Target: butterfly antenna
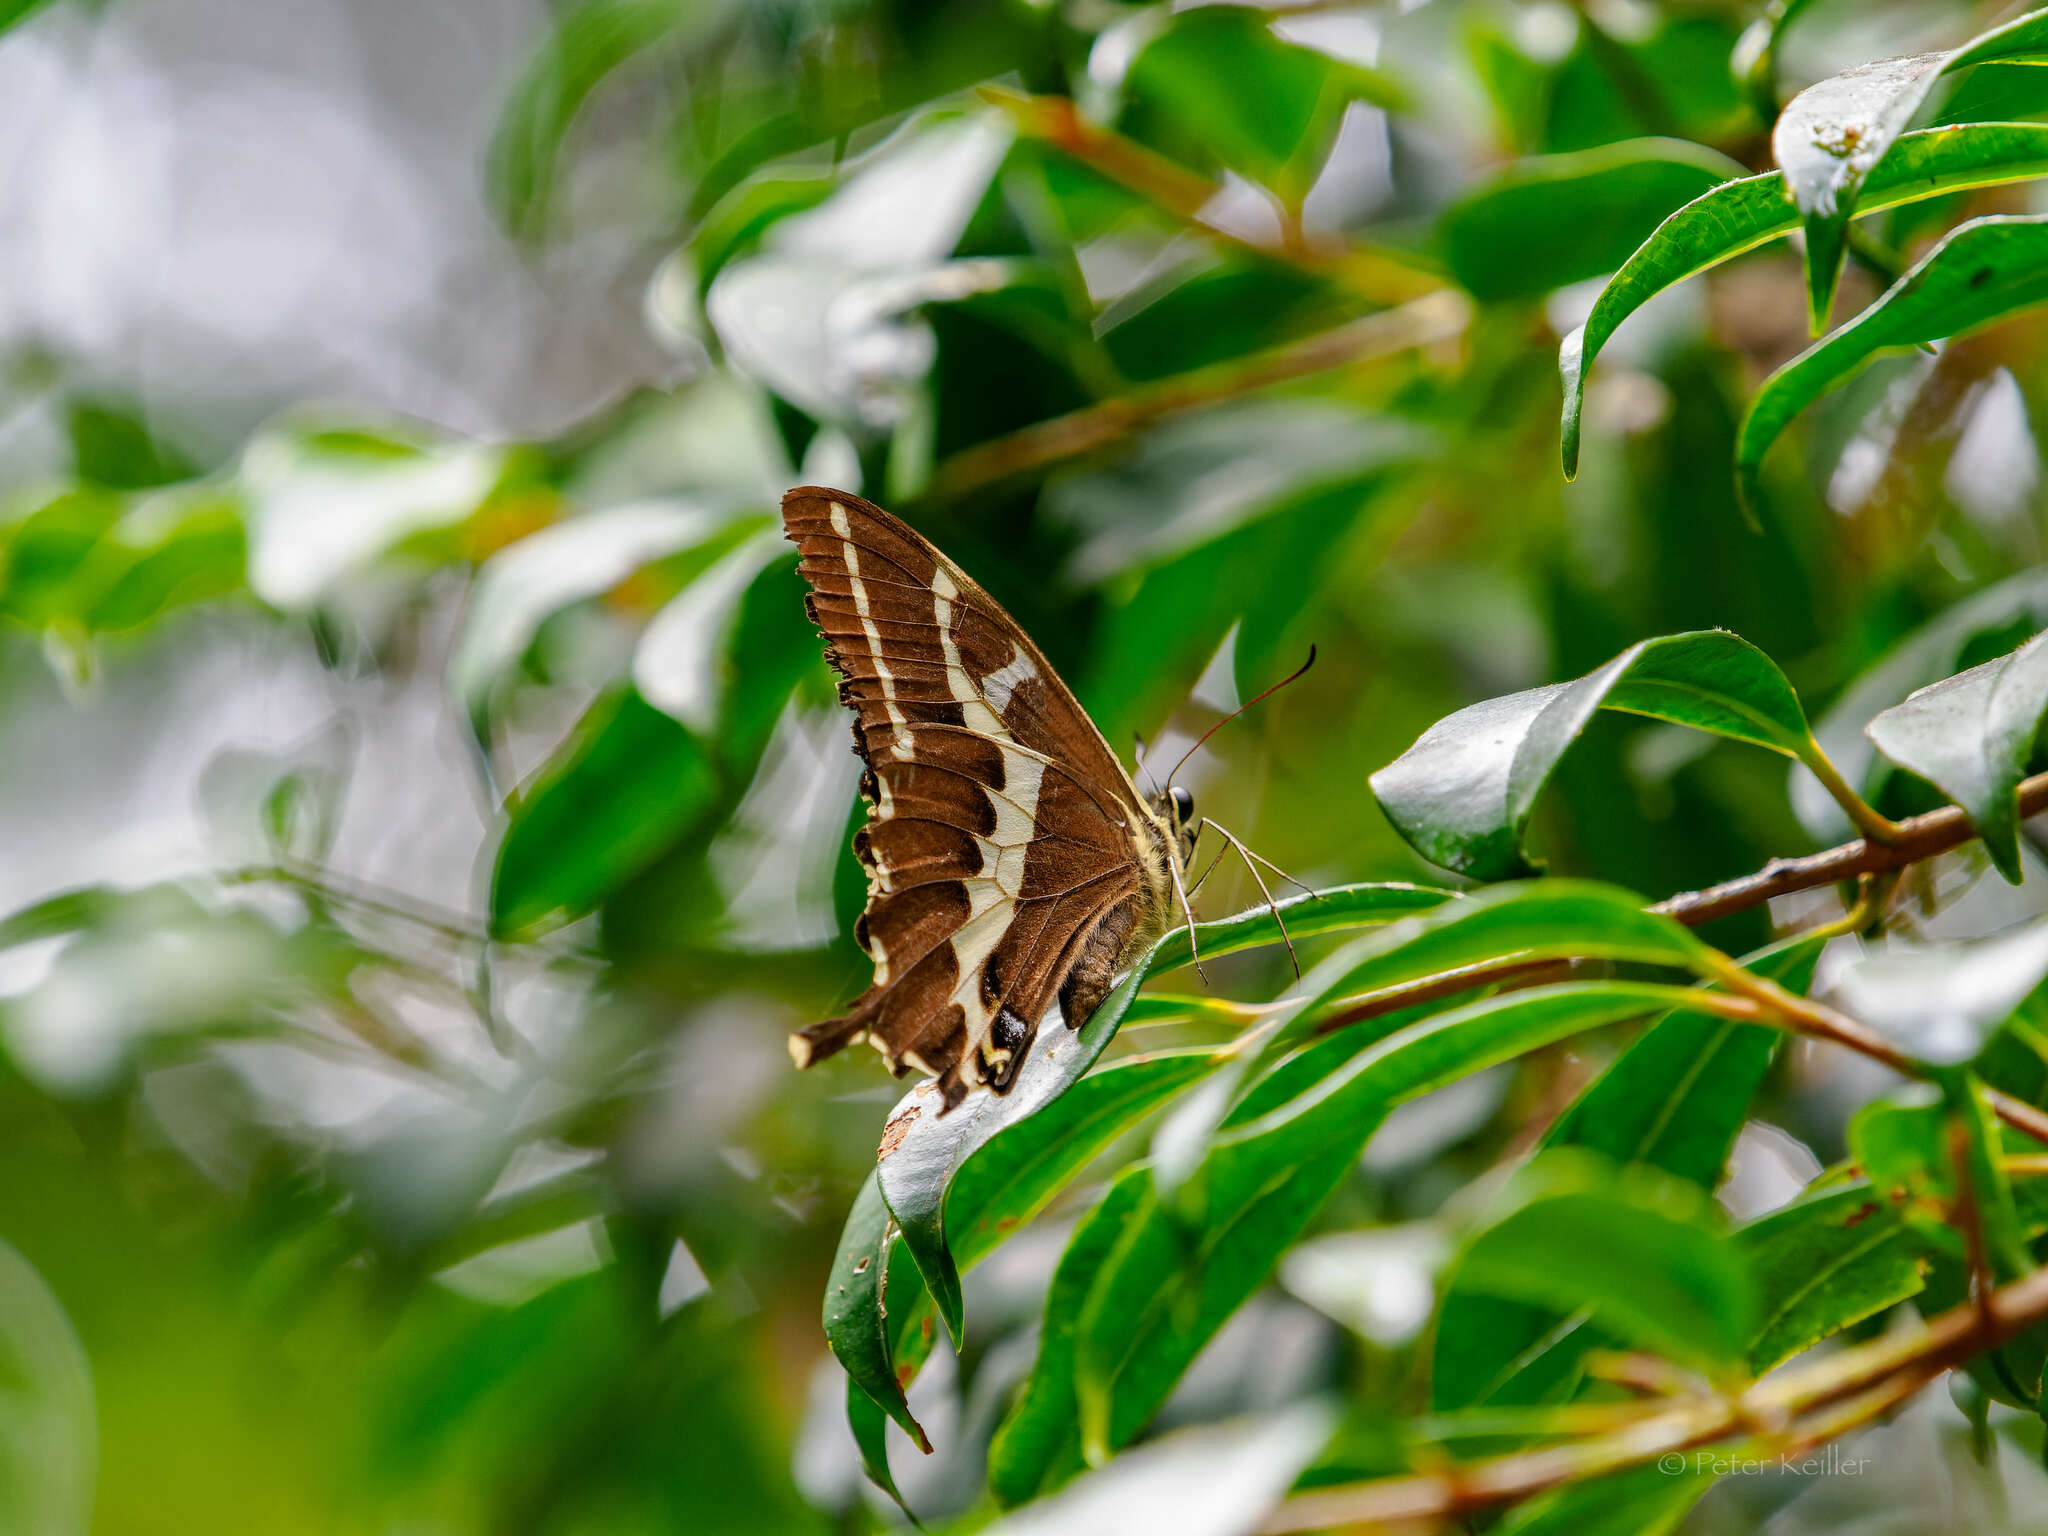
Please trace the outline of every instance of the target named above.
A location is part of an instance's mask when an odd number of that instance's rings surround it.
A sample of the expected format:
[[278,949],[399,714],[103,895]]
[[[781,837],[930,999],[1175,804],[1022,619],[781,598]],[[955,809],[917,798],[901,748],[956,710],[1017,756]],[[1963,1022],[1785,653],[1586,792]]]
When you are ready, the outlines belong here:
[[1272,684],[1218,720],[1195,741],[1167,776],[1169,784],[1176,778],[1181,768],[1215,733],[1252,707],[1300,678],[1313,666],[1316,658],[1316,647],[1311,645],[1307,659],[1296,671]]
[[1212,820],[1205,819],[1205,824],[1214,828],[1244,859],[1278,925],[1282,940],[1287,949],[1297,982],[1302,977],[1299,959],[1278,904],[1267,885],[1258,866],[1259,862],[1233,833]]

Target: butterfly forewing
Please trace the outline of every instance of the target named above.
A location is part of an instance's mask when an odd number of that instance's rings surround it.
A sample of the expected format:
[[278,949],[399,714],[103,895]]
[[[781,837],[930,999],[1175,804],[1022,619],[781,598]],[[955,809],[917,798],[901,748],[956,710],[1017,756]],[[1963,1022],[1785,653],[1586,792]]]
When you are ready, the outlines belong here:
[[1055,996],[1076,1028],[1099,1002],[1113,968],[1137,935],[1165,922],[1171,897],[1168,838],[1077,701],[1017,624],[976,584],[907,525],[856,496],[804,487],[785,497],[782,514],[811,590],[808,604],[851,709],[870,819],[854,840],[871,888],[856,934],[875,963],[875,983],[845,1015],[799,1032],[794,1050],[802,1065],[866,1037],[898,1073],[914,1068],[939,1075],[949,1105],[977,1083],[1003,1090]]

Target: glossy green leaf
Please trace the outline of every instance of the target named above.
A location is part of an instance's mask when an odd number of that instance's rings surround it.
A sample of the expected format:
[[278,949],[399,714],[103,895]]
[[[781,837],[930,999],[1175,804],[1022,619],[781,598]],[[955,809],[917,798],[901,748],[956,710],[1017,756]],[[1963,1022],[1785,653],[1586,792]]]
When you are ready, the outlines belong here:
[[1773,129],[1771,150],[1784,176],[1787,191],[1801,215],[1807,238],[1806,265],[1811,326],[1817,336],[1825,327],[1847,246],[1847,230],[1865,180],[1912,118],[1949,57],[1939,52],[1867,62],[1805,89],[1787,105]]
[[[1562,457],[1566,478],[1576,477],[1580,450],[1584,386],[1593,361],[1622,322],[1662,289],[1797,229],[1800,215],[1786,196],[1783,175],[1773,172],[1723,183],[1675,212],[1624,262],[1600,294],[1583,325],[1566,337],[1559,352],[1564,386]],[[1917,131],[1901,136],[1864,181],[1857,212],[1864,214],[1946,193],[2048,175],[2048,125],[2025,123],[1972,123]]]
[[[850,1383],[893,1418],[922,1450],[930,1451],[929,1439],[909,1409],[893,1356],[888,1310],[891,1249],[895,1238],[893,1223],[873,1173],[862,1186],[846,1219],[824,1295],[823,1324],[826,1341],[846,1372]],[[886,1457],[880,1463],[886,1473]]]
[[1958,337],[2048,299],[2048,216],[1990,216],[1960,224],[1867,309],[1772,374],[1754,395],[1739,432],[1736,456],[1737,481],[1749,504],[1755,505],[1764,455],[1796,414],[1880,353]]
[[1149,1178],[1143,1166],[1126,1168],[1073,1232],[1053,1274],[1047,1294],[1036,1362],[990,1445],[988,1475],[990,1490],[999,1504],[1019,1505],[1062,1483],[1083,1466],[1075,1404],[1075,1346],[1081,1313],[1099,1272],[1129,1223],[1150,1207]]
[[1647,139],[1514,163],[1445,210],[1437,228],[1446,264],[1460,284],[1482,301],[1528,298],[1617,269],[1670,214],[1718,184],[1743,174],[1743,166],[1709,149],[1680,140]]
[[1747,1257],[1757,1296],[1755,1319],[1747,1347],[1749,1369],[1760,1374],[1848,1327],[1918,1293],[1924,1284],[1923,1244],[1907,1228],[1896,1210],[1865,1182],[1802,1198],[1739,1229],[1735,1238]]
[[[1574,1033],[1671,1005],[1683,989],[1612,981],[1529,989],[1427,1018],[1381,1041],[1299,1095],[1220,1136],[1193,1182],[1202,1199],[1202,1225],[1191,1233],[1146,1183],[1089,1288],[1074,1342],[1072,1395],[1063,1412],[1079,1415],[1082,1446],[1095,1461],[1129,1441],[1148,1421],[1202,1347],[1257,1288],[1349,1170],[1370,1133],[1397,1103]],[[1039,1460],[1032,1477],[1046,1477],[1051,1462]]]
[[1399,759],[1371,776],[1370,784],[1393,825],[1417,852],[1432,862],[1478,879],[1505,879],[1532,871],[1523,836],[1536,799],[1561,757],[1600,707],[1644,715],[1741,740],[1811,762],[1817,754],[1799,699],[1776,665],[1758,649],[1725,630],[1706,630],[1641,641],[1585,677],[1475,704],[1432,725]]
[[1810,321],[1814,335],[1824,331],[1847,248],[1847,231],[1867,179],[1884,158],[1939,76],[1984,62],[2041,62],[2048,37],[2048,13],[2036,12],[1985,33],[1957,50],[1878,60],[1862,64],[1800,92],[1779,117],[1772,135],[1772,149],[1805,228]]
[[[1647,1164],[1711,1190],[1720,1181],[1730,1149],[1784,1037],[1780,1031],[1678,1008],[1655,1023],[1625,1050],[1563,1113],[1543,1139],[1546,1147],[1582,1146],[1620,1162]],[[1744,967],[1802,996],[1810,985],[1821,941],[1795,939],[1743,960]]]
[[[1890,648],[1843,691],[1816,727],[1816,735],[1828,757],[1867,800],[1876,800],[1895,770],[1875,749],[1866,728],[1877,715],[1917,690],[1956,673],[1966,663],[2009,648],[2048,625],[2048,570],[2029,570],[1994,584],[1949,608]],[[1853,830],[1839,806],[1808,776],[1796,773],[1791,789],[1793,807],[1808,833],[1820,841],[1837,841]]]
[[1947,60],[1946,71],[1953,72],[1975,64],[1991,62],[2034,65],[2048,64],[2048,8],[2026,13],[1986,32],[1954,51]]
[[702,744],[679,723],[625,689],[595,703],[555,757],[513,800],[493,871],[491,906],[493,929],[502,934],[531,933],[583,915],[688,831],[716,800],[716,776]]
[[1894,763],[1931,781],[1966,811],[1997,868],[2012,884],[2020,883],[2017,788],[2026,771],[2048,706],[2048,631],[2012,653],[1916,691],[1903,702],[1875,716],[1865,729],[1873,744]]
[[1421,978],[1501,959],[1603,958],[1682,968],[1698,965],[1708,948],[1681,923],[1645,909],[1639,896],[1595,881],[1559,879],[1503,884],[1353,941],[1326,962],[1335,979],[1320,991],[1369,994]]
[[1566,1312],[1584,1307],[1598,1326],[1630,1344],[1691,1365],[1711,1375],[1726,1374],[1740,1362],[1750,1327],[1750,1285],[1739,1251],[1721,1227],[1718,1208],[1700,1187],[1639,1165],[1619,1165],[1577,1151],[1554,1150],[1537,1159],[1515,1180],[1512,1211],[1480,1231],[1456,1262],[1451,1283],[1460,1288]]

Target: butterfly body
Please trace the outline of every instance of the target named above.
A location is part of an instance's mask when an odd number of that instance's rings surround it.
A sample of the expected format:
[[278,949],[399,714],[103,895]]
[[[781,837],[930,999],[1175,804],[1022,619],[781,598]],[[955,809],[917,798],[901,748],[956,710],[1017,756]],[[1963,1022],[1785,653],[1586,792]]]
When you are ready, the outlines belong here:
[[1182,789],[1147,798],[1136,788],[1084,710],[1023,630],[975,581],[906,524],[860,498],[826,488],[802,487],[786,495],[781,514],[811,591],[806,600],[853,721],[869,818],[853,840],[870,889],[855,935],[876,966],[874,983],[843,1016],[808,1027],[791,1039],[799,1066],[865,1038],[898,1074],[914,1069],[937,1076],[949,1107],[977,1085],[1005,1093],[1052,1004],[1075,1029],[1096,1010],[1118,971],[1185,911],[1185,870],[1194,837],[1192,801]]

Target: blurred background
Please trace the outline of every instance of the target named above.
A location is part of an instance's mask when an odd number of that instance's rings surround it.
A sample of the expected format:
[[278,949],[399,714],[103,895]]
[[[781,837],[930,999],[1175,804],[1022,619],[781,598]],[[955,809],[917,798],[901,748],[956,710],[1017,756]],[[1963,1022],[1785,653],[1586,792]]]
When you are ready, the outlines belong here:
[[[853,758],[771,509],[801,480],[852,488],[908,515],[1018,615],[1119,746],[1170,753],[1317,644],[1317,669],[1204,748],[1183,774],[1203,806],[1304,880],[1435,879],[1380,817],[1365,778],[1453,708],[1587,670],[1644,635],[1724,624],[1783,663],[1815,714],[1935,612],[1995,588],[1930,680],[2039,629],[2041,321],[1880,364],[1815,408],[1772,462],[1760,529],[1744,526],[1728,465],[1746,392],[1806,341],[1798,259],[1781,242],[1666,293],[1627,324],[1593,374],[1579,479],[1559,475],[1557,341],[1661,216],[1724,177],[1767,166],[1770,112],[1729,61],[1759,6],[1710,0],[1437,0],[1244,8],[1067,0],[269,0],[0,2],[0,851],[0,1339],[0,1527],[27,1532],[685,1533],[859,1530],[897,1519],[861,1484],[817,1310],[836,1235],[899,1086],[863,1051],[798,1077],[783,1037],[859,990]],[[1168,1411],[1180,1423],[1342,1382],[1402,1401],[1440,1252],[1439,1207],[1593,1070],[1559,1050],[1398,1115],[1273,1289],[1216,1342]],[[1550,864],[1664,896],[1834,840],[1823,810],[1802,825],[1778,758],[1607,715],[1568,758],[1538,816]],[[980,1449],[1021,1367],[1068,1204],[973,1275],[976,1338],[957,1369],[941,1351],[913,1394],[942,1454],[896,1462],[906,1494],[940,1522],[984,1523]],[[1700,1528],[1816,1529],[1956,1498],[1991,1521],[2044,1491],[1983,1485],[1941,1400],[1884,1429],[1883,1474],[1854,1489],[1745,1480],[1701,1506]],[[1793,1056],[1723,1195],[1740,1215],[1784,1201],[1840,1148],[1850,1066]],[[1954,41],[2004,14],[1995,6],[1817,0],[1778,61],[1785,90],[1869,58]],[[1984,68],[1934,116],[2048,117],[2048,71]],[[1965,930],[2041,906],[1960,856],[1927,867]],[[1865,225],[1900,252],[1972,210],[2039,208],[2025,186],[1900,208]],[[1253,954],[1212,967],[1219,994],[1257,1000],[1285,985],[1285,958]],[[1226,867],[1201,899],[1218,916],[1257,894]],[[1716,935],[1730,949],[1768,937],[1761,912]],[[1852,264],[1851,303],[1883,285]],[[1901,776],[1883,807],[1921,808]]]

